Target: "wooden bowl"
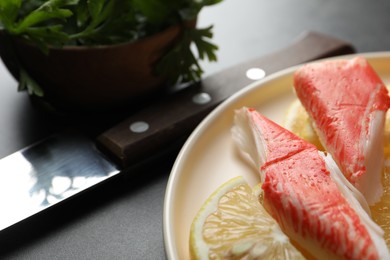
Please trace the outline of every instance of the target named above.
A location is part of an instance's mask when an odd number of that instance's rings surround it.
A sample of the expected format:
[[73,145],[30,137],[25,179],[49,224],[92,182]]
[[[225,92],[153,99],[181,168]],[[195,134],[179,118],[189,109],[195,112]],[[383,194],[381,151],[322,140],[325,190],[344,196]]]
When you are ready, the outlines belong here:
[[4,34],[0,34],[0,55],[9,71],[18,79],[19,73],[18,66],[11,52],[15,53],[19,62],[29,74],[37,81],[44,91],[43,99],[58,109],[70,111],[87,110],[102,110],[129,104],[137,101],[163,87],[166,79],[153,73],[153,66],[159,59],[175,42],[179,36],[182,26],[173,26],[159,33],[132,43],[127,43],[114,45],[89,47],[81,46],[66,46],[62,48],[50,48],[48,56],[35,46],[21,39],[10,37]]

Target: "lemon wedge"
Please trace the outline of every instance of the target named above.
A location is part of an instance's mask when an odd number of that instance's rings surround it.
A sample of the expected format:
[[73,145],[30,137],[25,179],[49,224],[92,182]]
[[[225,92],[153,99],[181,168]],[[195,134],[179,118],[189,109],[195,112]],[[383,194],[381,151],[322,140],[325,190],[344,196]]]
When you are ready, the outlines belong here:
[[305,259],[301,253],[292,245],[289,239],[281,230],[278,224],[267,212],[259,202],[261,191],[260,187],[253,189],[248,185],[242,177],[237,177],[228,181],[218,188],[205,202],[195,217],[192,224],[190,234],[190,253],[192,259],[292,259]]
[[388,157],[385,162],[383,176],[382,180],[384,191],[380,201],[376,205],[370,206],[371,214],[372,219],[384,230],[384,238],[388,247],[390,248],[390,158]]
[[313,144],[320,150],[325,150],[322,145],[312,125],[310,117],[301,103],[297,98],[291,104],[287,110],[284,121],[283,126],[288,130],[292,132],[301,138]]
[[385,158],[389,158],[390,156],[390,113],[389,110],[386,114],[385,128],[384,131],[384,154]]

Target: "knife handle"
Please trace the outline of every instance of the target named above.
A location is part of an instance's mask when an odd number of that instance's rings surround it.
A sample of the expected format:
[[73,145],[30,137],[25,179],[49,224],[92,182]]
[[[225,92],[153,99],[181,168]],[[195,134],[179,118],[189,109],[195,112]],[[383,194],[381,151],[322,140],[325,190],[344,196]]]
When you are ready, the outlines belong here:
[[295,65],[325,57],[354,53],[354,48],[347,42],[316,32],[306,32],[285,48],[270,54],[232,67],[205,78],[200,82],[168,96],[162,100],[136,113],[110,129],[98,136],[98,145],[104,149],[120,166],[126,168],[151,156],[162,150],[166,149],[181,137],[188,135],[211,110],[231,95],[254,81],[245,76],[249,68],[260,68],[268,75],[279,70]]

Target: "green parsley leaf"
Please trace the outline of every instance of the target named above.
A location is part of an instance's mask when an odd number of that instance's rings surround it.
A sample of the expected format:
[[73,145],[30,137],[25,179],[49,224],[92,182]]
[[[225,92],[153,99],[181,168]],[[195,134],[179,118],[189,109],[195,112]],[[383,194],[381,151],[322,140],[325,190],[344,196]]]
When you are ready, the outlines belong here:
[[1,19],[0,20],[5,28],[13,29],[14,23],[18,15],[19,10],[21,6],[22,1],[20,0],[12,0],[6,1],[2,0],[4,1],[0,1],[0,15]]
[[[195,29],[187,28],[180,40],[157,64],[156,69],[157,74],[165,75],[170,79],[171,83],[200,81],[203,71],[199,64],[198,60],[204,60],[206,58],[210,61],[216,61],[217,59],[216,52],[219,48],[207,40],[212,37],[212,26],[202,29]],[[198,53],[198,59],[195,56],[191,48],[191,42],[194,43]]]
[[23,69],[20,70],[19,80],[18,91],[20,91],[27,90],[30,95],[35,95],[39,97],[41,97],[45,94],[44,93],[41,87],[36,82],[36,81],[31,78],[27,72]]

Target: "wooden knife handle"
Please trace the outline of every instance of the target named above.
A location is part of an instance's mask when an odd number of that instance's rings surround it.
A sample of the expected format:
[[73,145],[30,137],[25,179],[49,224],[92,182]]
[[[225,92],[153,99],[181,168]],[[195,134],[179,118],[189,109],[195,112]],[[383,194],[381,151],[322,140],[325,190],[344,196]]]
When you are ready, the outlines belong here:
[[179,138],[189,134],[208,113],[219,104],[234,93],[252,82],[246,75],[246,71],[251,68],[262,68],[267,75],[288,67],[321,58],[354,53],[354,48],[347,42],[316,32],[306,32],[285,48],[266,56],[243,63],[227,69],[206,78],[199,83],[186,88],[165,98],[161,101],[140,111],[98,136],[98,144],[122,167],[128,167],[147,158],[152,156],[159,151],[166,149]]

